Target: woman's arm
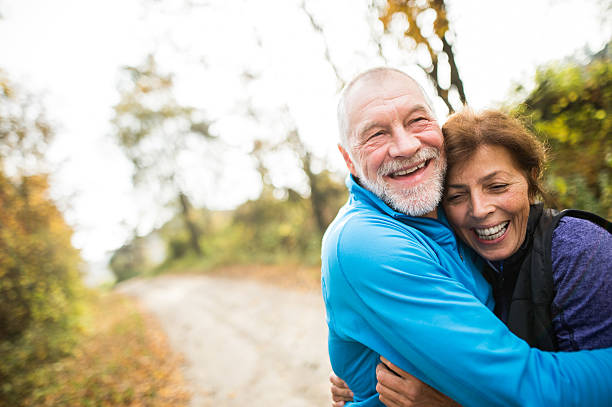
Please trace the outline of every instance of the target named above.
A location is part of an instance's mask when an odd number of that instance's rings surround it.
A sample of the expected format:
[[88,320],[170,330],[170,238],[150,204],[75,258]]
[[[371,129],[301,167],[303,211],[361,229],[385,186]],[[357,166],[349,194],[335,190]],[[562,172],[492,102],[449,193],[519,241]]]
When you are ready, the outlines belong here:
[[602,228],[587,220],[566,216],[561,219],[553,234],[551,255],[555,296],[552,303],[553,326],[560,350],[567,351],[612,347],[612,235]]
[[[382,363],[378,364],[376,371],[376,375],[378,382],[376,389],[379,394],[380,401],[387,407],[415,407],[419,406],[442,407],[460,407],[460,405],[450,398],[406,372],[389,361],[385,358],[381,357]],[[348,402],[353,401],[353,395],[348,386],[342,379],[332,373],[330,376],[332,399],[332,407],[342,407]]]

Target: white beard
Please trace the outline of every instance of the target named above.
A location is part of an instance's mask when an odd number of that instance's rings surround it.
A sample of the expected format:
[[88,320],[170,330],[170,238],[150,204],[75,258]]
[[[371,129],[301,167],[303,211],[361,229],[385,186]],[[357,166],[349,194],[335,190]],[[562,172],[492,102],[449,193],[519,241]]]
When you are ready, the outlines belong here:
[[[372,180],[366,178],[360,165],[355,166],[360,181],[364,187],[372,192],[380,198],[395,211],[411,216],[423,216],[435,210],[441,200],[443,192],[444,178],[446,170],[446,160],[440,156],[440,151],[432,147],[424,147],[416,155],[409,159],[396,159],[385,163],[378,169],[376,179]],[[426,160],[431,160],[434,167],[434,172],[430,178],[411,188],[396,190],[390,187],[383,177],[391,173],[416,164]]]

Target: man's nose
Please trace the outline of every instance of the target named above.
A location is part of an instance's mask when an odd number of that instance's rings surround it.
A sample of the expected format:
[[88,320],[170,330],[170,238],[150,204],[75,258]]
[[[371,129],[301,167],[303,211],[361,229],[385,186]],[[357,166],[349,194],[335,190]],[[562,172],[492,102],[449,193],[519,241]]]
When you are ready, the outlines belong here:
[[482,219],[494,211],[494,206],[489,201],[484,194],[477,192],[475,193],[473,192],[470,197],[470,203],[471,215],[476,218]]
[[421,141],[414,135],[402,128],[400,129],[396,129],[393,134],[392,143],[389,149],[389,153],[391,157],[410,157],[416,153],[421,147]]

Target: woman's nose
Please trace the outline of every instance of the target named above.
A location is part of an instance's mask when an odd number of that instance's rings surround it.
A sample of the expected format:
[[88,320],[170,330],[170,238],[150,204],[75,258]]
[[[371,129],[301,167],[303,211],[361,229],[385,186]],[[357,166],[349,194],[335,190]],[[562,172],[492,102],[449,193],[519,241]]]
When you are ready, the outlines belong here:
[[476,194],[472,193],[470,201],[471,205],[471,215],[476,218],[484,218],[488,215],[494,211],[493,205],[488,201],[484,195],[480,194]]

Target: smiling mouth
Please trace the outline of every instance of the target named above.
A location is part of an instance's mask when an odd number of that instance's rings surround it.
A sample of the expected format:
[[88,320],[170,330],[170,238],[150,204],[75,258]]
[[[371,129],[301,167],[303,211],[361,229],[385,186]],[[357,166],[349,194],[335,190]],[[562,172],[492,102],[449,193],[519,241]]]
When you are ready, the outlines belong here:
[[388,175],[392,178],[395,178],[403,176],[409,175],[423,168],[428,164],[430,160],[425,160],[427,161],[424,161],[418,165],[410,168],[401,170],[390,174]]
[[483,240],[494,240],[504,235],[507,230],[510,221],[506,221],[494,226],[486,228],[473,228],[473,230],[479,239]]

